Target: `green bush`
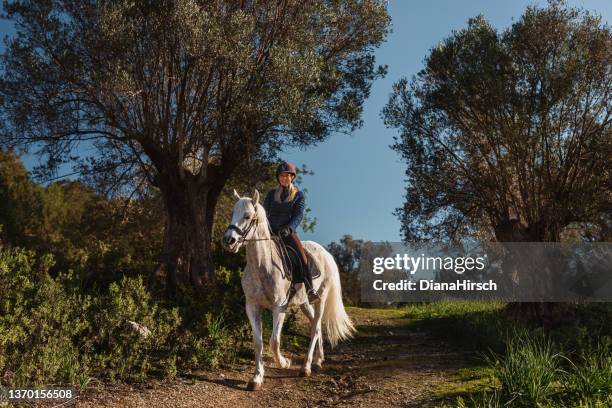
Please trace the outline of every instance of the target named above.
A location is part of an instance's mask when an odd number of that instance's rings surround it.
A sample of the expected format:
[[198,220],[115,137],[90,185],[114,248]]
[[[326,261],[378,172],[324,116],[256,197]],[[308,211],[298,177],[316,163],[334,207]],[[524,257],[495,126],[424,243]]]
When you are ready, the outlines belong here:
[[[206,293],[185,293],[176,304],[162,303],[150,295],[163,293],[163,279],[150,274],[159,264],[159,249],[162,245],[165,216],[161,199],[154,190],[139,190],[138,196],[128,200],[123,197],[108,198],[92,185],[79,181],[60,181],[44,186],[34,183],[15,152],[0,151],[0,383],[12,385],[62,383],[85,385],[92,379],[119,381],[143,381],[147,376],[171,377],[181,372],[214,366],[234,357],[245,339],[249,338],[239,273],[233,271],[245,263],[243,254],[231,255],[218,249],[219,265],[231,265],[230,269],[218,268]],[[141,276],[150,276],[146,286]]]
[[448,339],[465,350],[485,350],[490,349],[501,353],[505,348],[505,340],[512,331],[516,329],[516,324],[500,317],[500,312],[505,305],[500,302],[456,301],[439,301],[441,302],[417,303],[410,304],[405,307],[407,317],[428,330]]
[[216,316],[209,312],[205,314],[201,320],[196,324],[192,330],[186,331],[181,341],[182,346],[181,359],[182,366],[184,370],[188,370],[195,369],[199,367],[217,367],[222,361],[233,359],[236,355],[237,349],[236,338],[240,338],[240,336],[232,337],[224,321],[222,313]]
[[21,384],[41,384],[52,379],[59,382],[81,384],[87,381],[90,369],[88,360],[80,357],[80,351],[74,339],[80,338],[90,327],[86,311],[91,303],[89,298],[67,293],[60,281],[64,276],[57,280],[50,277],[48,271],[54,262],[52,257],[44,256],[39,258],[31,251],[17,249],[8,251],[0,250],[0,370],[2,382],[10,385]]
[[[116,379],[142,381],[152,372],[166,376],[176,376],[176,347],[174,335],[180,327],[181,320],[177,308],[167,309],[160,308],[153,302],[140,277],[134,278],[123,277],[121,281],[110,285],[108,297],[99,299],[95,306],[94,318],[96,319],[96,325],[90,336],[95,347],[102,352],[94,353],[100,375],[116,381]],[[149,329],[143,334],[138,332],[137,327]]]
[[[49,272],[55,261],[50,255],[38,256],[33,252],[21,249],[4,249],[0,246],[0,379],[3,384],[16,386],[54,384],[72,384],[84,387],[92,378],[114,381],[144,381],[149,375],[161,378],[174,377],[178,372],[214,366],[236,354],[237,345],[245,333],[227,324],[224,309],[217,313],[210,302],[192,300],[191,306],[163,307],[152,299],[141,277],[124,277],[97,295],[85,295],[73,273],[61,273],[53,278]],[[197,316],[186,323],[181,316]],[[230,297],[223,302],[230,305]]]

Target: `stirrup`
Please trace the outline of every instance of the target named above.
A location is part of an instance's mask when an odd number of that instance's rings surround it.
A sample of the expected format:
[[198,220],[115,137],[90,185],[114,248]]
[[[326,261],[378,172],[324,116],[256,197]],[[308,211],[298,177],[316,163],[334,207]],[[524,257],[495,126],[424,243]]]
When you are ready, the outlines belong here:
[[312,289],[310,289],[307,291],[308,301],[310,304],[318,303],[320,301],[320,297],[316,290]]
[[286,298],[283,304],[282,306],[281,304],[281,310],[283,311],[287,310],[289,303],[293,297],[297,292],[296,288],[292,285],[291,285],[287,293]]

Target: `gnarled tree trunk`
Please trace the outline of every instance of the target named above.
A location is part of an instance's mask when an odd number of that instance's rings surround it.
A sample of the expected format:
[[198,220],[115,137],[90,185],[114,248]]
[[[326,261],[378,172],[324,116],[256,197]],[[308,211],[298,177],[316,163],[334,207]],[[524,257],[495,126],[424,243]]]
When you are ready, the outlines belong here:
[[164,262],[166,266],[166,275],[167,293],[170,298],[175,298],[178,284],[195,286],[199,290],[204,290],[203,280],[210,280],[214,272],[214,265],[212,259],[212,231],[214,211],[218,198],[224,184],[224,179],[217,180],[213,183],[203,183],[189,173],[183,178],[178,175],[174,176],[158,177],[156,181],[162,195],[167,215],[167,222],[164,247]]
[[[505,309],[504,314],[514,320],[538,324],[548,328],[572,318],[573,315],[570,304],[558,302],[510,302]],[[559,233],[562,228],[558,224],[541,222],[534,226],[524,226],[516,218],[499,223],[495,228],[496,239],[500,242],[544,242],[547,238],[557,242],[560,238]],[[519,260],[510,260],[515,266],[513,279],[528,280],[530,286],[534,287],[534,291],[542,290],[541,283],[533,271],[521,270],[521,265],[525,265]],[[555,224],[550,228],[542,227],[550,224]]]

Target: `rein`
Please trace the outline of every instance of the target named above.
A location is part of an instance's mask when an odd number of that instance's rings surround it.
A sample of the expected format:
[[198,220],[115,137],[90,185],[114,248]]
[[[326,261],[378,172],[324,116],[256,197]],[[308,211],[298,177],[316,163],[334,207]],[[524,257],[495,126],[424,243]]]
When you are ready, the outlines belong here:
[[248,239],[247,241],[246,237],[251,230],[258,222],[258,218],[254,217],[245,230],[242,230],[241,228],[234,224],[229,225],[228,228],[229,230],[233,230],[237,232],[239,236],[238,242],[242,243],[248,241],[255,240],[253,239]]
[[[250,231],[259,224],[259,220],[257,216],[255,216],[244,230],[234,224],[229,224],[228,229],[236,231],[239,236],[238,242],[241,243],[253,241],[274,241],[279,243],[278,248],[280,252],[280,259],[282,265],[280,269],[282,278],[291,280],[287,273],[289,270],[289,266],[287,263],[287,256],[288,258],[287,250],[284,246],[280,237],[276,236],[270,231],[270,238],[246,238]],[[296,292],[296,290],[291,283],[282,306],[286,308],[289,302]]]
[[254,241],[263,241],[272,240],[277,241],[280,239],[270,232],[270,238],[253,238],[247,239],[246,237],[251,230],[254,226],[258,225],[259,221],[258,217],[254,217],[245,230],[243,230],[235,224],[228,225],[228,229],[233,230],[237,232],[239,236],[239,243]]
[[286,262],[287,251],[282,244],[281,238],[275,235],[269,230],[270,236],[269,238],[251,238],[247,239],[246,237],[253,228],[259,225],[259,221],[258,217],[254,217],[246,228],[247,229],[242,230],[241,228],[234,224],[229,225],[228,228],[235,231],[239,234],[239,243],[249,242],[256,241],[274,241],[280,244],[278,247],[280,252],[281,252],[280,256],[282,265],[281,272],[283,279],[287,279],[286,271],[288,270],[288,266]]

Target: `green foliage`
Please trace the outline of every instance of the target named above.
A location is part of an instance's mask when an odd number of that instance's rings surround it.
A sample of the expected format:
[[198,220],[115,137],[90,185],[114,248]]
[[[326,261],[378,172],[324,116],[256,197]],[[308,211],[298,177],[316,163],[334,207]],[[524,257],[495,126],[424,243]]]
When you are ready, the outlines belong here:
[[493,372],[493,378],[499,385],[492,390],[478,392],[457,398],[456,407],[565,407],[569,406],[582,407],[608,407],[612,401],[612,354],[609,347],[599,346],[594,349],[583,351],[581,362],[577,364],[554,351],[558,346],[542,333],[517,332],[508,339],[506,352],[502,355],[491,354],[486,359]]
[[[459,396],[451,407],[460,408],[501,408],[505,406],[502,401],[500,395],[497,391],[494,391],[489,393],[485,392],[475,394],[471,394],[466,397]],[[449,405],[444,404],[443,407],[447,407]]]
[[[110,285],[108,297],[100,299],[100,303],[95,308],[95,313],[92,317],[96,321],[95,332],[91,332],[94,347],[106,351],[95,356],[95,365],[111,379],[144,381],[148,374],[158,372],[166,376],[172,376],[176,374],[175,344],[172,338],[181,324],[178,309],[162,309],[152,302],[141,278],[124,278],[120,281]],[[129,322],[133,322],[150,329],[150,334],[144,335],[134,329]]]
[[235,357],[236,351],[236,343],[230,334],[228,328],[224,325],[222,315],[215,317],[211,312],[204,315],[203,321],[198,324],[191,330],[185,332],[181,341],[181,355],[179,359],[182,368],[187,371],[198,368],[207,368],[216,367],[223,361],[228,361]]
[[14,151],[0,151],[0,222],[3,226],[2,236],[4,241],[8,239],[19,244],[29,244],[41,229],[40,226],[42,214],[41,203],[41,188],[30,182],[28,173]]
[[547,7],[529,7],[511,27],[498,31],[482,15],[470,19],[466,27],[456,31],[433,47],[425,59],[425,66],[412,80],[402,79],[394,85],[393,92],[383,112],[386,124],[399,130],[394,148],[406,163],[407,186],[405,204],[396,210],[405,240],[458,239],[464,236],[494,237],[500,241],[559,241],[565,228],[574,222],[583,224],[583,234],[605,242],[605,234],[592,232],[609,228],[611,197],[608,193],[612,172],[609,156],[612,140],[612,105],[608,102],[612,88],[612,34],[609,24],[585,10],[569,7],[561,0],[550,0]]
[[372,242],[354,238],[347,234],[342,237],[338,242],[331,242],[327,248],[330,253],[334,258],[338,266],[341,280],[343,299],[347,305],[355,306],[360,305],[361,291],[361,284],[359,274],[359,265],[361,260],[362,251],[368,252]]
[[[54,383],[73,384],[83,387],[93,378],[112,381],[143,381],[150,376],[171,377],[191,369],[215,366],[234,355],[242,332],[229,330],[223,313],[206,312],[186,325],[181,317],[194,315],[187,307],[164,307],[153,300],[141,277],[125,277],[109,286],[107,290],[97,295],[85,295],[80,283],[72,273],[59,273],[55,278],[48,273],[54,264],[53,256],[37,256],[32,250],[0,248],[0,375],[3,384],[12,385],[34,384],[41,385]],[[212,309],[210,304],[200,305],[200,309]],[[224,269],[220,274],[230,275]]]
[[0,250],[0,341],[0,376],[5,384],[42,384],[52,380],[64,383],[82,384],[86,382],[90,371],[89,357],[80,358],[79,344],[72,340],[82,337],[90,328],[91,323],[86,312],[91,305],[90,298],[65,291],[61,281],[70,277],[63,276],[58,279],[51,278],[47,271],[53,266],[53,259],[49,256],[36,257],[33,252],[20,249],[12,250]]
[[492,377],[478,389],[466,392],[454,399],[454,403],[443,406],[464,407],[608,407],[612,402],[612,353],[610,331],[610,305],[600,304],[577,305],[567,311],[574,318],[562,326],[545,329],[526,325],[507,319],[504,315],[504,304],[484,302],[451,302],[447,301],[409,305],[405,307],[407,317],[414,320],[413,324],[431,330],[450,343],[479,356],[478,360]]
[[517,332],[509,338],[504,356],[492,355],[487,358],[489,365],[494,368],[496,377],[500,381],[503,399],[517,406],[536,406],[549,399],[555,392],[555,383],[559,375],[560,355],[554,351],[553,343],[542,334],[529,334],[525,332]]
[[577,364],[568,359],[569,368],[564,379],[564,383],[570,393],[580,400],[585,400],[593,397],[608,398],[612,399],[612,346],[609,339],[603,339],[595,346],[584,350],[576,360]]
[[513,322],[505,319],[500,319],[500,313],[504,306],[502,302],[452,301],[441,301],[428,303],[410,304],[405,307],[407,317],[417,320],[419,324],[444,337],[451,338],[454,343],[468,350],[483,350],[492,349],[501,353],[505,348],[505,340],[517,327]]
[[101,196],[78,181],[57,182],[44,187],[31,181],[20,159],[12,151],[0,152],[0,210],[0,224],[5,225],[0,236],[6,244],[25,247],[41,252],[52,253],[56,261],[50,272],[74,269],[76,277],[87,287],[99,287],[104,290],[110,282],[118,279],[124,274],[133,274],[153,270],[158,262],[158,252],[162,242],[163,226],[163,209],[159,198],[154,195],[141,196],[138,200],[110,199]]
[[554,341],[561,344],[567,356],[578,361],[582,359],[581,352],[587,350],[593,350],[598,348],[602,344],[609,344],[612,340],[612,326],[610,323],[610,317],[612,314],[612,303],[586,303],[575,305],[568,311],[574,315],[572,318],[566,319],[565,323],[551,330],[549,334]]
[[219,261],[229,266],[218,268],[205,298],[195,293],[186,293],[180,304],[161,304],[153,298],[142,277],[149,276],[158,264],[164,225],[164,211],[159,196],[150,191],[139,194],[136,199],[118,197],[107,198],[78,181],[64,181],[42,186],[32,182],[16,154],[0,151],[0,291],[0,382],[11,385],[63,383],[84,387],[93,379],[104,381],[142,381],[151,376],[160,378],[171,377],[191,370],[215,366],[234,357],[248,336],[238,270],[244,265],[241,255],[230,260],[225,252]]

